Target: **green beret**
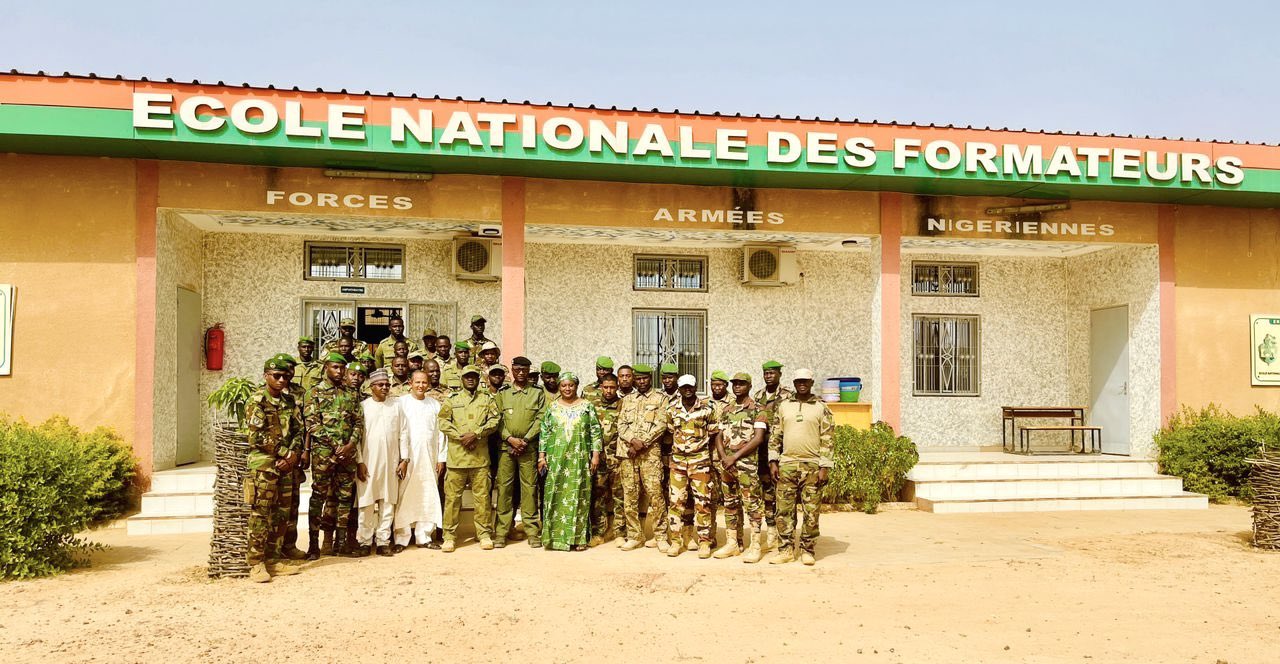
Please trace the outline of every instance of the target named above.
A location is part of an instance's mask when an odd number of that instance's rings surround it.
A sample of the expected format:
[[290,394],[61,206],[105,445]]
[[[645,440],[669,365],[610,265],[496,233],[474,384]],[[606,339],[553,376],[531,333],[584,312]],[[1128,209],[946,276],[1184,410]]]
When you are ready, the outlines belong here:
[[721,381],[726,383],[730,380],[726,372],[717,370],[712,372],[710,379],[713,381]]
[[670,363],[665,363],[661,365],[660,373],[665,374],[678,374],[679,370],[676,364]]
[[357,360],[370,364],[374,363],[374,356],[369,353],[363,353],[357,357]]
[[286,353],[280,353],[273,356],[272,360],[278,360],[282,361],[286,363],[291,367],[297,365],[298,363],[296,359],[293,356]]
[[315,342],[313,338],[308,336],[304,336],[299,338],[297,343],[300,345],[306,343],[310,344],[315,345]]
[[351,362],[346,365],[346,370],[353,372],[367,373],[367,369],[362,363],[358,362]]
[[540,369],[541,373],[548,373],[559,374],[562,368],[557,364],[551,361],[544,361],[541,365]]
[[638,374],[653,374],[653,368],[650,364],[638,363],[632,366],[633,371]]
[[336,352],[330,352],[323,358],[325,363],[331,363],[346,364],[346,360],[344,356]]
[[775,360],[770,360],[763,363],[762,368],[763,370],[776,369],[782,369],[783,365]]
[[468,365],[461,370],[460,376],[465,376],[471,374],[481,375],[481,370],[477,366],[473,365]]
[[280,356],[274,356],[266,361],[264,364],[264,372],[275,370],[287,371],[293,368],[293,364],[280,358]]
[[752,378],[748,373],[744,372],[737,372],[732,378],[732,382],[744,382],[750,384],[752,383]]
[[612,359],[606,356],[601,356],[596,359],[595,366],[599,368],[614,369],[614,363]]
[[471,346],[469,342],[464,340],[465,341],[460,341],[455,343],[455,349],[460,350],[470,350]]

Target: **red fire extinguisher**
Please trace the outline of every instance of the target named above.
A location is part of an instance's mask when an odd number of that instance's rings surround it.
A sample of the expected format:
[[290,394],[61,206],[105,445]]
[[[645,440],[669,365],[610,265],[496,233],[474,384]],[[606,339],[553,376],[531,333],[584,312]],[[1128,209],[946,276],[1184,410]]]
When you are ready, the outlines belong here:
[[206,331],[205,342],[205,353],[206,369],[213,371],[220,371],[223,367],[224,343],[224,331],[220,322]]

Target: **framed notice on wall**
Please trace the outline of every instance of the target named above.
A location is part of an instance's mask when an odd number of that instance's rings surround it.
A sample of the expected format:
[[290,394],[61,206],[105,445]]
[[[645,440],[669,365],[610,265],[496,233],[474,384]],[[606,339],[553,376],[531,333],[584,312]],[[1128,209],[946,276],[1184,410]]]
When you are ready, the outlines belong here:
[[1280,314],[1260,315],[1250,315],[1250,331],[1252,379],[1252,385],[1259,386],[1271,385],[1280,387]]
[[0,376],[11,375],[12,361],[12,347],[14,312],[13,298],[15,288],[9,284],[0,284]]

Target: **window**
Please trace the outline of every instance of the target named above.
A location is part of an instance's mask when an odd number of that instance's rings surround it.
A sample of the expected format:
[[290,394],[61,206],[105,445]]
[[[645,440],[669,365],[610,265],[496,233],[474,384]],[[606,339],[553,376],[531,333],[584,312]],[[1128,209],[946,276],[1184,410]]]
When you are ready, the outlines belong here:
[[702,310],[633,309],[633,356],[636,363],[652,364],[655,371],[654,380],[656,386],[661,363],[675,363],[680,373],[693,375],[701,387],[706,376],[706,312]]
[[979,396],[980,366],[980,317],[969,315],[949,316],[926,314],[913,315],[913,347],[914,369],[913,394],[919,396]]
[[707,258],[702,256],[682,256],[636,255],[634,265],[634,290],[686,291],[705,292],[707,288]]
[[978,296],[979,280],[978,263],[954,263],[913,261],[912,266],[912,294],[928,296],[952,296],[971,297]]
[[341,244],[306,242],[307,270],[305,279],[314,280],[369,281],[404,282],[404,247],[400,245],[362,244]]

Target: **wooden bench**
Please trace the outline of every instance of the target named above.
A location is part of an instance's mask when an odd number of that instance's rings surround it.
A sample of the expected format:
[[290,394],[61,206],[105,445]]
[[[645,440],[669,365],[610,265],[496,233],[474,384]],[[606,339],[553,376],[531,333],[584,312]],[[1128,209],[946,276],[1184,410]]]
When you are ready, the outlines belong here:
[[[1068,431],[1071,435],[1070,451],[1075,451],[1075,444],[1078,435],[1080,442],[1080,453],[1101,453],[1101,427],[1085,425],[1085,409],[1081,407],[1054,407],[1006,406],[1002,409],[1002,447],[1008,453],[1032,454],[1030,447],[1030,431]],[[1020,419],[1066,419],[1070,423],[1065,425],[1020,426],[1016,423]]]

